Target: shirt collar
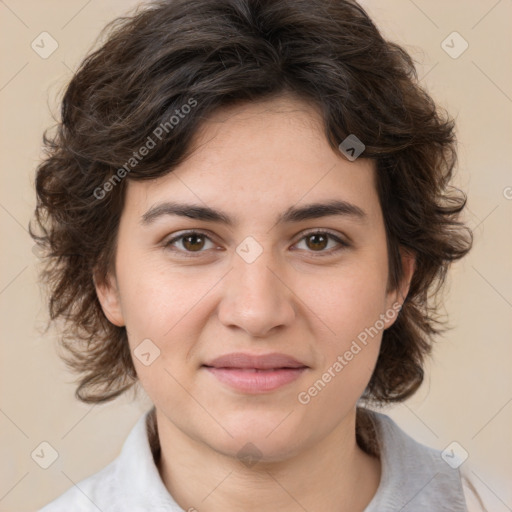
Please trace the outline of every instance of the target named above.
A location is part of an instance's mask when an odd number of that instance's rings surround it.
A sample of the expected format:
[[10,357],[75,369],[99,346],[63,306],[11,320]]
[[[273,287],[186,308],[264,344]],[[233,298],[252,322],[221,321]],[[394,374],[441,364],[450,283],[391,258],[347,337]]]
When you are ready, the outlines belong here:
[[[376,494],[364,512],[384,512],[398,509],[410,500],[412,495],[419,493],[424,495],[424,499],[429,500],[429,496],[451,495],[458,500],[457,490],[460,485],[458,472],[454,471],[442,460],[438,451],[420,444],[401,430],[391,418],[375,411],[365,410],[362,414],[358,413],[357,443],[369,446],[369,453],[379,453],[381,462],[381,479]],[[116,466],[115,484],[116,488],[122,490],[122,503],[132,510],[160,510],[170,512],[179,512],[183,511],[169,493],[160,476],[158,468],[160,449],[156,419],[156,408],[154,407],[137,421],[124,444]],[[450,510],[457,511],[466,510],[462,502]],[[422,489],[431,478],[432,481],[423,493]]]
[[[124,442],[121,453],[117,460],[114,485],[117,491],[122,493],[118,504],[119,510],[126,510],[139,511],[145,510],[175,512],[182,512],[182,510],[169,493],[160,476],[157,465],[160,449],[156,425],[156,410],[154,406],[138,420]],[[115,506],[112,510],[118,510]]]

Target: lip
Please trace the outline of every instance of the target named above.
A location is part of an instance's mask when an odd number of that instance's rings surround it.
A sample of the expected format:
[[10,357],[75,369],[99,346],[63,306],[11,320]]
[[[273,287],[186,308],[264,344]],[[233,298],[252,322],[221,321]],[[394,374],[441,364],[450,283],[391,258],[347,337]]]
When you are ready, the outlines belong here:
[[291,368],[305,368],[308,366],[289,355],[280,353],[254,354],[235,352],[220,356],[206,363],[205,366],[217,368],[257,369],[266,370],[270,369]]
[[296,359],[285,354],[275,353],[260,355],[241,353],[230,353],[217,358],[202,366],[221,382],[241,392],[256,394],[273,391],[294,381],[309,367]]

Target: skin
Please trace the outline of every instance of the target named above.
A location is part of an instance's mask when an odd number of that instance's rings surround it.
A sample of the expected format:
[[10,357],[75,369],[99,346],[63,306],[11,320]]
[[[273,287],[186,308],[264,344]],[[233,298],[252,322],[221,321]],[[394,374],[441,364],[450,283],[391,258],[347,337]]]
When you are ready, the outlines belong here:
[[[201,126],[191,156],[168,175],[151,181],[129,182],[119,228],[114,273],[96,288],[105,314],[113,324],[126,327],[132,352],[145,339],[150,339],[161,353],[148,367],[133,357],[140,383],[155,405],[162,454],[158,467],[165,486],[184,510],[217,511],[363,511],[379,487],[381,463],[358,448],[355,436],[355,405],[369,382],[380,349],[381,331],[307,404],[299,403],[298,394],[309,389],[361,333],[406,296],[414,267],[413,257],[403,254],[405,277],[400,289],[387,292],[388,261],[384,223],[375,185],[375,163],[363,157],[351,162],[327,144],[318,112],[309,104],[287,95],[274,99],[221,109]],[[291,355],[309,367],[298,379],[274,391],[257,395],[235,391],[200,366],[215,357],[235,351],[256,354],[279,352]],[[366,212],[365,221],[338,215],[276,225],[276,217],[288,208],[333,199],[349,201]],[[168,200],[212,207],[237,218],[235,226],[171,215],[162,215],[146,226],[140,219],[153,205]],[[250,264],[235,251],[248,235],[257,240],[263,252]],[[241,462],[236,453],[249,442],[258,448],[261,458],[251,468]],[[350,245],[346,248],[330,238],[322,244],[305,232],[328,230]],[[165,243],[190,228],[207,234],[187,244],[183,238],[166,247]],[[395,318],[385,321],[384,330],[392,324]]]

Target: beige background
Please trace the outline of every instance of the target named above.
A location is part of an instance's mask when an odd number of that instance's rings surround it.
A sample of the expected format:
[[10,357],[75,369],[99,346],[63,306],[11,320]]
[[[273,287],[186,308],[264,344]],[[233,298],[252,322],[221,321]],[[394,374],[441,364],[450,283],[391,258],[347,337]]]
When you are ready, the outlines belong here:
[[[389,409],[388,413],[417,440],[441,450],[455,440],[470,454],[464,463],[495,512],[512,510],[512,429],[512,379],[510,369],[512,350],[512,173],[509,153],[512,131],[512,74],[510,69],[512,0],[481,0],[463,1],[390,0],[363,2],[386,36],[405,45],[418,63],[419,76],[436,99],[459,119],[460,161],[457,183],[469,193],[468,223],[475,229],[475,247],[468,257],[454,266],[448,283],[446,308],[454,328],[437,345],[427,380],[417,395],[406,403]],[[37,283],[37,258],[26,229],[34,207],[33,177],[40,153],[42,130],[51,123],[50,110],[58,115],[57,97],[105,23],[136,5],[137,1],[71,1],[0,0],[0,28],[3,62],[0,72],[2,183],[0,198],[1,246],[0,305],[2,332],[0,379],[0,511],[32,511],[53,499],[79,480],[101,469],[116,456],[135,420],[151,406],[147,397],[131,403],[129,396],[101,406],[87,406],[74,400],[73,376],[66,372],[56,353],[55,334],[39,334],[46,318],[46,307]],[[56,462],[45,471],[32,460],[31,453],[45,440],[59,452]],[[43,60],[30,46],[42,31],[50,33],[60,46],[51,56]],[[470,44],[467,50],[455,60],[446,53],[440,44],[455,30]],[[450,37],[447,41],[457,51],[462,41]]]

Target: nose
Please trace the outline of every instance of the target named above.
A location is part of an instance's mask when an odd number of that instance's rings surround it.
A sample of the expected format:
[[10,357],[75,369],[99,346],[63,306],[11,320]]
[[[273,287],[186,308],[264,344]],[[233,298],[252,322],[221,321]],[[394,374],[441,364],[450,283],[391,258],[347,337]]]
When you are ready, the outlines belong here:
[[270,251],[264,251],[256,260],[249,264],[236,254],[234,258],[234,267],[227,275],[224,281],[223,295],[218,310],[219,319],[223,325],[232,329],[237,328],[242,330],[252,337],[265,337],[273,330],[281,329],[292,324],[296,314],[294,303],[293,287],[287,282],[285,277],[271,257]]

